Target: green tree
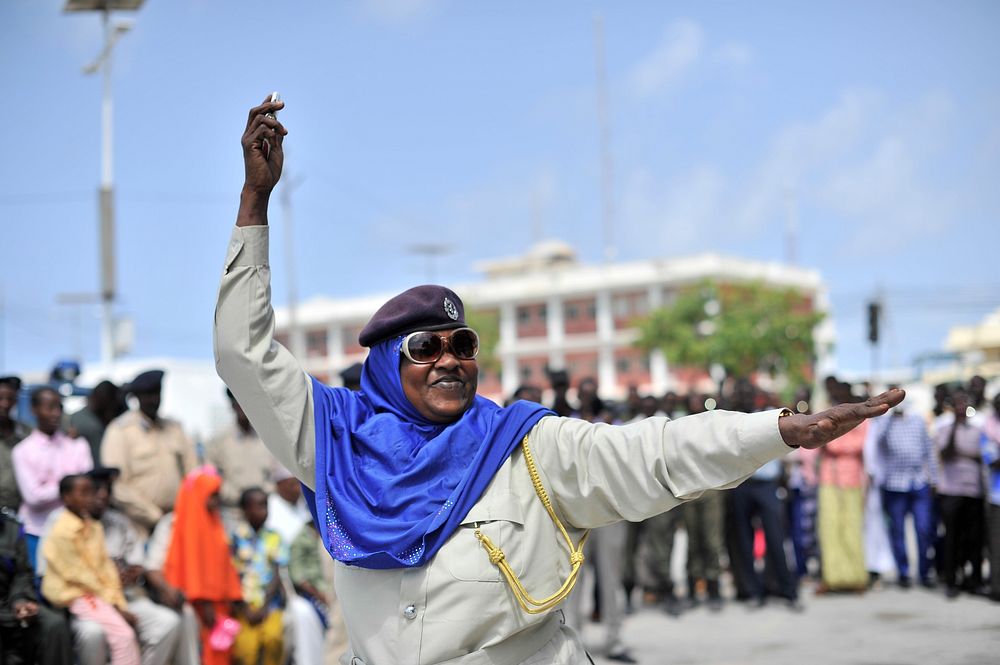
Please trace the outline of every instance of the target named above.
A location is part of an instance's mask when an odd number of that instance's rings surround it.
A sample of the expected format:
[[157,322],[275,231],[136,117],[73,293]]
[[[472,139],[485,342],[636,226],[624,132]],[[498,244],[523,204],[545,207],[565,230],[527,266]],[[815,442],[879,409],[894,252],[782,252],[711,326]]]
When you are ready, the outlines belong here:
[[499,374],[501,366],[500,360],[496,353],[499,342],[499,313],[494,310],[483,310],[473,311],[466,308],[466,324],[478,333],[480,340],[480,351],[477,359],[480,369],[495,374]]
[[756,372],[765,372],[773,376],[784,375],[795,385],[805,381],[805,371],[814,361],[813,329],[824,319],[824,314],[813,310],[803,292],[790,288],[777,288],[758,282],[736,284],[708,281],[682,291],[671,305],[652,312],[638,324],[640,336],[635,345],[644,350],[661,349],[672,365],[709,369],[716,364],[720,365],[728,376],[747,377]]

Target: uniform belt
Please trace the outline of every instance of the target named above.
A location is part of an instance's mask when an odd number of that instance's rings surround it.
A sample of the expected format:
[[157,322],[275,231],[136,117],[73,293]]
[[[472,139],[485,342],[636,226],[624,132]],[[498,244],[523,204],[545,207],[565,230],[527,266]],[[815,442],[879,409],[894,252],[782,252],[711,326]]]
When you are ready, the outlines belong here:
[[[433,665],[517,665],[536,653],[552,640],[564,622],[562,611],[550,613],[546,620],[513,635],[501,642],[455,658],[437,662]],[[345,657],[342,663],[349,665],[374,665],[357,656]]]

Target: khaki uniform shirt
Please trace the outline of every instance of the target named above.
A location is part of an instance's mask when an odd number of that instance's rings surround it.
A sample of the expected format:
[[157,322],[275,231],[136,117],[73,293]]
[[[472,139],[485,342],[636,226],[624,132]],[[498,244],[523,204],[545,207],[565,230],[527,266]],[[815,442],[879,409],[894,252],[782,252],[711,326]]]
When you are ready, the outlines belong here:
[[[487,490],[431,562],[423,567],[375,570],[337,564],[335,589],[342,605],[352,648],[343,663],[386,664],[575,664],[589,662],[577,634],[566,626],[560,609],[539,615],[525,614],[473,533],[477,525],[501,548],[528,591],[538,599],[556,591],[570,572],[569,553],[535,492],[519,447],[498,472]],[[665,511],[710,489],[736,486],[760,466],[789,452],[778,432],[778,410],[753,414],[712,412],[675,421],[653,417],[628,426],[614,426],[552,416],[543,418],[528,435],[542,482],[575,543],[586,530],[624,520],[639,521]],[[218,370],[275,456],[309,487],[315,486],[314,429],[311,382],[287,350],[272,340],[267,227],[235,228],[229,248],[216,311],[215,350]]]
[[223,482],[220,492],[220,498],[224,506],[230,508],[238,507],[240,497],[243,491],[252,487],[258,487],[269,493],[273,491],[271,476],[275,463],[274,458],[254,431],[246,434],[235,423],[229,430],[209,443],[206,450],[206,460],[218,469]]
[[140,411],[128,411],[110,423],[105,433],[101,448],[103,466],[120,468],[121,474],[114,484],[114,498],[124,513],[146,534],[164,513],[172,510],[183,477],[197,465],[194,445],[176,421],[161,418],[155,425]]

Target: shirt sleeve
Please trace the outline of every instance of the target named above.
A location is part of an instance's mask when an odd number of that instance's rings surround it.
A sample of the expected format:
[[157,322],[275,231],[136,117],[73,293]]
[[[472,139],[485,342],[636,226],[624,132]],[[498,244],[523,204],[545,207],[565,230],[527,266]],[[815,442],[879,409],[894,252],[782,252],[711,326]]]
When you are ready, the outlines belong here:
[[145,544],[139,534],[129,521],[125,519],[122,527],[125,531],[125,537],[124,560],[127,565],[144,567],[146,557]]
[[28,557],[27,547],[23,537],[18,537],[15,543],[13,560],[7,564],[10,568],[11,582],[7,593],[8,599],[12,602],[19,600],[32,601],[37,601],[37,596],[35,592],[34,581],[35,574]]
[[220,285],[215,315],[214,345],[217,373],[230,388],[261,438],[277,459],[308,487],[313,488],[315,483],[315,440],[311,381],[288,350],[273,340],[274,316],[270,294],[270,271],[268,263],[268,226],[234,227]]
[[53,503],[59,498],[58,487],[60,479],[55,473],[48,472],[40,468],[35,464],[30,451],[22,445],[18,445],[11,451],[15,477],[19,488],[23,503],[30,507],[35,507]]
[[314,572],[310,556],[315,548],[314,542],[304,528],[292,542],[289,549],[289,556],[288,571],[293,584],[299,585],[304,582],[313,582]]
[[686,417],[674,421],[660,417],[649,418],[634,424],[620,426],[593,424],[577,419],[553,417],[544,417],[532,431],[529,442],[544,484],[561,514],[576,528],[595,528],[622,520],[640,521],[668,510],[684,501],[696,498],[709,489],[733,488],[750,476],[757,468],[790,452],[778,431],[778,410],[753,414],[717,411]]
[[[936,449],[935,442],[933,441],[925,428],[922,431],[925,452],[924,453],[925,459],[928,466],[929,483],[933,486],[936,486],[938,481],[938,453]],[[942,447],[947,444],[947,439],[944,439],[945,442]]]
[[168,513],[157,524],[151,536],[147,545],[144,567],[146,570],[157,571],[161,571],[164,567],[172,535],[173,519],[174,513]]

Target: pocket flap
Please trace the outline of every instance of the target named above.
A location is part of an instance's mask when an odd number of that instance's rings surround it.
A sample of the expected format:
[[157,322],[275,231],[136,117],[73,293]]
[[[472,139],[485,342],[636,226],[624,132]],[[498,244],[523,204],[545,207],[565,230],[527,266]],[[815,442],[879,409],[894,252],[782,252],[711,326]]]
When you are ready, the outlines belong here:
[[496,521],[506,521],[522,525],[524,524],[523,509],[517,496],[509,492],[494,494],[476,503],[462,520],[461,525],[466,526],[476,523],[484,523]]

